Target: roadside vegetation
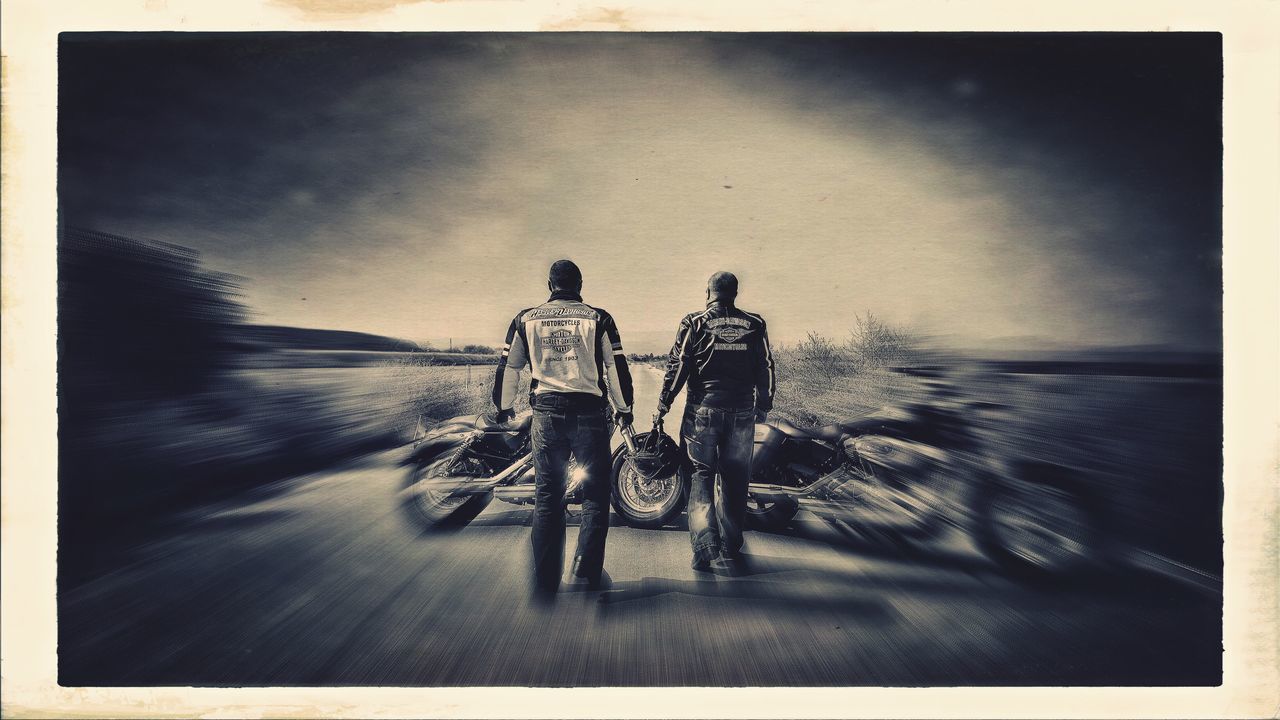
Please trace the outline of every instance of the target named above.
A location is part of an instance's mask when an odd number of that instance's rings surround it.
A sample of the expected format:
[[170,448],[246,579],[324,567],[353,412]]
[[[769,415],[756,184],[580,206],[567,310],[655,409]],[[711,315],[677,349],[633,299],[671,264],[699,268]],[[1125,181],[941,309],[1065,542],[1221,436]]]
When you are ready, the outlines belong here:
[[918,382],[896,370],[918,364],[924,355],[917,342],[907,330],[889,325],[869,312],[855,317],[848,336],[842,339],[832,339],[812,331],[796,345],[775,347],[774,356],[777,385],[774,413],[802,426],[821,425],[844,420],[861,413],[879,408],[901,399],[906,394],[917,394]]
[[668,357],[667,353],[628,353],[627,358],[629,363],[638,365],[641,364],[650,364],[664,367]]
[[[143,531],[178,510],[409,440],[416,422],[427,424],[480,407],[483,368],[446,367],[438,352],[416,352],[418,346],[363,334],[251,325],[239,294],[239,279],[203,269],[195,252],[178,246],[68,228],[60,239],[58,303],[59,513],[63,543],[60,567],[69,571],[90,564],[106,539]],[[413,370],[411,375],[369,365],[389,358]],[[463,347],[448,358],[467,359],[489,348]],[[333,354],[354,358],[350,364],[331,362]],[[476,373],[476,383],[466,383],[466,372]]]
[[[927,355],[917,338],[907,329],[891,325],[869,312],[854,316],[847,337],[834,339],[810,331],[804,340],[792,345],[777,344],[772,347],[777,381],[774,413],[802,426],[822,425],[847,419],[853,415],[882,407],[908,394],[919,394],[918,383],[911,377],[898,371],[922,363]],[[627,358],[635,365],[647,364],[662,370],[666,368],[668,357],[667,353],[630,353]]]
[[493,355],[497,355],[499,351],[495,348],[480,344],[468,344],[453,348],[434,348],[430,346],[425,346],[424,349],[434,353],[443,354]]

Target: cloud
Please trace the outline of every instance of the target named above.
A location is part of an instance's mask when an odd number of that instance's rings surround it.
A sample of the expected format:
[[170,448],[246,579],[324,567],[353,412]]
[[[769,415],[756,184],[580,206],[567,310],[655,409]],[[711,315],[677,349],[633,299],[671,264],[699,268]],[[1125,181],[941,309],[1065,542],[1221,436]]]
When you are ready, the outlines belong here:
[[[1186,228],[1136,199],[1134,187],[1039,139],[1033,125],[984,123],[985,115],[942,105],[998,95],[1000,78],[946,80],[932,97],[910,82],[894,84],[866,57],[805,56],[803,42],[756,43],[719,36],[547,34],[289,40],[285,45],[166,46],[170,70],[140,87],[137,104],[105,102],[135,76],[117,66],[154,65],[156,48],[116,63],[101,90],[72,103],[66,205],[113,228],[200,247],[213,267],[252,277],[249,299],[266,321],[382,332],[403,337],[498,336],[515,310],[541,300],[548,263],[569,256],[584,267],[588,300],[609,307],[625,331],[664,334],[702,299],[702,286],[711,271],[731,269],[743,279],[742,304],[766,314],[778,338],[798,338],[811,329],[840,337],[861,310],[929,332],[977,338],[1036,334],[1099,343],[1171,341],[1208,335],[1191,320],[1216,319],[1214,274],[1187,268]],[[162,119],[137,132],[122,130],[148,107]],[[146,144],[168,149],[159,155],[137,152]],[[957,81],[982,90],[956,95]],[[73,61],[68,74],[95,75]]]

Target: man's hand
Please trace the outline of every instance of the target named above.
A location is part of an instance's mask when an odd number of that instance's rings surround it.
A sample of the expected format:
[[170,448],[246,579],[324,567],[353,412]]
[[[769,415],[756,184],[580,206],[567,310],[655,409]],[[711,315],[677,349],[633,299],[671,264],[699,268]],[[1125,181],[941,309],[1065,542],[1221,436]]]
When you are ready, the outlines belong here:
[[764,410],[758,409],[755,412],[755,422],[760,423],[764,423],[767,421],[768,411]]
[[634,416],[631,411],[617,411],[614,416],[615,420],[622,426],[629,426],[633,424]]
[[509,408],[507,409],[498,411],[495,416],[495,422],[498,424],[505,424],[514,418],[515,412],[513,408]]
[[653,421],[655,425],[660,425],[664,416],[670,411],[670,407],[660,402],[654,415]]

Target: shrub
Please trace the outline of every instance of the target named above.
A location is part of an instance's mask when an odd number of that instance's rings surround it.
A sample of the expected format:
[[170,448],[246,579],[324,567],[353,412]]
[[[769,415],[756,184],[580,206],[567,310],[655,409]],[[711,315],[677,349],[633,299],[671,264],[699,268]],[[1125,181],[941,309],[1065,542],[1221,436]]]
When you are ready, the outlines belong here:
[[776,413],[801,425],[819,425],[841,421],[894,402],[907,390],[903,376],[886,370],[892,365],[911,362],[915,353],[910,337],[906,332],[889,326],[868,312],[865,316],[856,317],[850,340],[841,346],[816,332],[810,332],[805,339],[793,347],[775,350],[777,385]]
[[868,311],[864,316],[855,316],[855,325],[846,344],[847,348],[860,366],[867,368],[881,368],[910,361],[915,354],[914,339],[907,331],[890,326]]
[[664,366],[669,356],[665,353],[660,354],[650,353],[631,353],[627,355],[629,364],[639,364],[646,363]]
[[498,353],[496,349],[485,345],[475,344],[468,344],[463,346],[459,350],[459,352],[467,354],[474,354],[493,355]]
[[812,373],[824,378],[829,378],[846,373],[851,369],[847,357],[843,351],[827,338],[814,332],[809,332],[806,339],[798,344],[795,349],[796,359],[801,366],[800,370],[807,373]]

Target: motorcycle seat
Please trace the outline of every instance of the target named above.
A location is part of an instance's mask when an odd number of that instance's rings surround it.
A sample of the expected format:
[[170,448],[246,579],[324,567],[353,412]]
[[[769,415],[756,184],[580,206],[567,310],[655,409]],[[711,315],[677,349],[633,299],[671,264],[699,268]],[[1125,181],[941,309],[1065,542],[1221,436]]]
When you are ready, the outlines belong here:
[[809,439],[818,439],[831,442],[837,442],[846,433],[840,425],[833,424],[814,428],[804,428],[796,426],[785,420],[779,419],[772,423],[781,431],[791,437]]

